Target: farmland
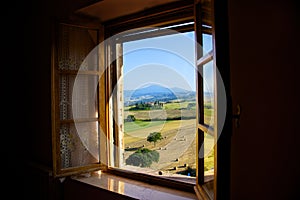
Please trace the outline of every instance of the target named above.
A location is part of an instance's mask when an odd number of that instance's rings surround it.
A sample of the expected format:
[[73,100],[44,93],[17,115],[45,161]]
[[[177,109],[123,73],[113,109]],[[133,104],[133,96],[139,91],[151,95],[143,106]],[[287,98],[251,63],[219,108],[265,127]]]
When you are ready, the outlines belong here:
[[[183,170],[188,166],[195,169],[196,167],[196,133],[196,112],[195,101],[171,101],[163,104],[162,109],[153,109],[143,110],[131,109],[133,105],[124,107],[124,120],[129,116],[134,116],[134,121],[124,121],[124,144],[125,152],[124,157],[125,159],[137,149],[142,147],[158,151],[160,155],[160,158],[158,162],[151,165],[149,169],[145,169],[145,171],[151,170],[154,172],[161,171],[165,174],[176,174]],[[205,152],[205,169],[207,172],[213,168],[213,151],[211,151],[214,144],[213,137],[205,134],[205,140],[204,144]],[[209,124],[212,120],[213,112],[213,107],[210,102],[206,102],[204,121]],[[163,139],[159,141],[154,145],[146,140],[147,136],[153,132],[160,132]]]

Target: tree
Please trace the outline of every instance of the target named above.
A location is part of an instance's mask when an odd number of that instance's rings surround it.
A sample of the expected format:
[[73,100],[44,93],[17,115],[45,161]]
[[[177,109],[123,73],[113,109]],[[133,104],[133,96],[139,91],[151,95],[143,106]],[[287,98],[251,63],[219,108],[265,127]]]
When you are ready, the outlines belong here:
[[135,115],[128,115],[126,121],[128,122],[132,122],[136,120],[134,116]]
[[147,138],[147,141],[151,143],[152,141],[154,144],[154,148],[156,145],[156,143],[157,141],[162,139],[162,136],[160,132],[153,132],[149,134]]
[[195,177],[196,177],[196,169],[190,167],[186,167],[188,168],[182,171],[178,172],[176,173],[179,174],[190,176]]
[[127,165],[130,165],[142,167],[151,167],[149,166],[153,163],[151,162],[158,162],[159,158],[159,154],[158,152],[154,150],[150,150],[146,148],[141,148],[129,156],[125,161]]
[[195,109],[196,103],[188,103],[187,108],[189,110],[193,109],[194,107]]

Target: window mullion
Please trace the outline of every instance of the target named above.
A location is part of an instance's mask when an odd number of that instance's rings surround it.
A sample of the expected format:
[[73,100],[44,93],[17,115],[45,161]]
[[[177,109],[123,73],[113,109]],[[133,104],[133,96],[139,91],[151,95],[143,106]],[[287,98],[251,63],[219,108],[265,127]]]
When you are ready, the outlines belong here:
[[197,66],[199,66],[199,67],[204,65],[209,62],[213,60],[213,50],[210,51],[206,54],[197,60]]
[[203,132],[207,133],[212,136],[216,135],[214,133],[214,128],[208,125],[204,124],[198,124],[198,129],[202,130]]
[[[195,51],[196,49],[196,65],[197,63],[196,72],[196,92],[197,106],[196,108],[198,112],[196,116],[197,116],[197,124],[204,124],[204,116],[203,87],[203,76],[202,78],[203,72],[203,65],[198,65],[198,60],[203,57],[203,40],[202,31],[201,8],[201,3],[197,2],[195,2],[194,7],[194,22],[196,41],[196,46]],[[197,127],[197,146],[197,176],[196,181],[197,179],[197,184],[203,184],[204,182],[204,147],[203,149],[204,143],[204,131],[198,128],[198,125]]]

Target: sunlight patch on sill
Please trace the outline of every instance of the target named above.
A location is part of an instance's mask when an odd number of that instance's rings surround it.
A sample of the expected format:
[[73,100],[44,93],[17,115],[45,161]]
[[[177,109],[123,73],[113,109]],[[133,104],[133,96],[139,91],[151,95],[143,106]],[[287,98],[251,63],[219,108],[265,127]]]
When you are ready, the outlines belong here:
[[107,190],[111,192],[130,197],[138,199],[143,199],[148,200],[159,199],[170,200],[174,199],[179,200],[193,200],[197,199],[196,194],[169,188],[150,184],[139,181],[134,180],[103,172],[99,171],[95,171],[88,174],[76,176],[72,177],[72,179],[94,186]]

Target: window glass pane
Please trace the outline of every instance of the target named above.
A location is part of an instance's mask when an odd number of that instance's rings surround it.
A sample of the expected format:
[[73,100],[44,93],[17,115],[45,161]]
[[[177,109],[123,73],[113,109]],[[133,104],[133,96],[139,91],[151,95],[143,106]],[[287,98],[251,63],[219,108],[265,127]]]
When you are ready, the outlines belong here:
[[72,97],[73,101],[72,104],[73,118],[76,119],[94,118],[98,117],[98,90],[97,92],[98,86],[98,76],[96,75],[82,75],[78,74],[74,83],[74,86],[72,92]]
[[98,100],[97,95],[98,93],[97,88],[98,80],[98,76],[94,75],[78,75],[77,76],[73,75],[61,75],[59,79],[60,91],[59,99],[60,101],[60,120],[73,119],[77,119],[94,118],[98,117]]
[[98,133],[98,122],[91,122],[89,123],[76,123],[76,127],[74,124],[65,124],[61,125],[60,130],[60,144],[61,166],[62,168],[66,168],[85,165],[89,164],[98,163],[99,161],[99,156]]
[[60,92],[59,96],[60,118],[61,120],[72,119],[72,92],[74,83],[76,76],[64,75],[60,75],[59,78],[59,92]]
[[98,70],[97,63],[97,58],[91,56],[87,59],[85,59],[90,52],[97,44],[98,36],[97,37],[98,32],[96,30],[88,29],[67,25],[61,24],[59,28],[58,53],[58,68],[62,70],[79,70],[80,67],[82,71],[83,70]]
[[204,34],[202,35],[203,39],[203,55],[207,54],[208,52],[212,50],[212,35],[208,34]]
[[213,61],[210,61],[203,66],[203,79],[204,103],[204,122],[206,125],[213,126],[214,122],[214,86],[213,65]]
[[204,133],[204,173],[206,176],[213,175],[214,171],[214,149],[213,151],[214,143],[214,135],[213,137],[214,131],[214,82],[213,61],[209,62],[203,66],[203,77],[204,85],[203,83],[204,91],[204,122],[209,128],[208,127],[209,132]]
[[214,136],[206,132],[205,134],[204,132],[204,174],[207,175],[213,175],[214,173],[214,148],[213,150],[214,144]]

